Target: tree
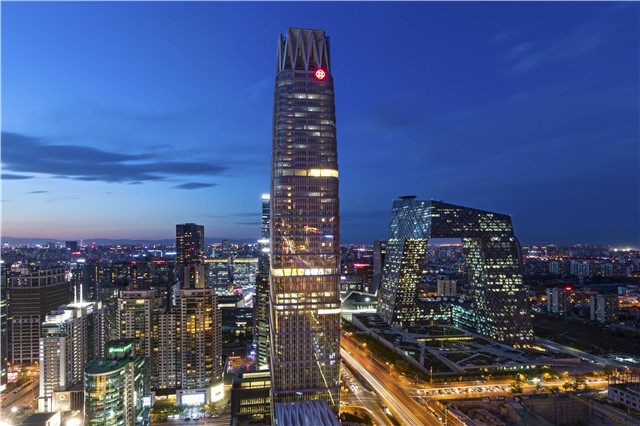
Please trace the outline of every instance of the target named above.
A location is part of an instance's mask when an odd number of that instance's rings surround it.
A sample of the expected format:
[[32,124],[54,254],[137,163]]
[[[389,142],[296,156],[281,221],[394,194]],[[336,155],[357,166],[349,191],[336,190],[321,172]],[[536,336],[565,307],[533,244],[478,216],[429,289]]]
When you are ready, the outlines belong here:
[[565,390],[566,391],[570,390],[572,387],[572,383],[570,382],[565,382],[563,385],[563,387]]
[[616,370],[615,369],[612,365],[609,364],[605,365],[605,366],[603,371],[605,375],[609,376],[613,374]]
[[510,390],[512,394],[522,393],[522,384],[517,381],[513,381],[510,386]]
[[552,386],[549,388],[549,392],[553,394],[557,394],[560,390],[561,389],[557,386]]
[[580,387],[585,386],[586,382],[585,378],[582,376],[577,376],[573,383],[574,390],[578,390]]

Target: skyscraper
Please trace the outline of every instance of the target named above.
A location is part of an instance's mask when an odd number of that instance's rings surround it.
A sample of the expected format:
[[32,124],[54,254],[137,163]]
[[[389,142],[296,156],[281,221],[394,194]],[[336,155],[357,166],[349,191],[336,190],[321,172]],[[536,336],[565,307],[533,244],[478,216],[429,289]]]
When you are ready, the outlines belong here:
[[210,386],[219,384],[222,377],[222,357],[221,312],[218,306],[218,299],[212,289],[191,289],[181,290],[177,302],[177,309],[180,316],[180,342],[181,386],[182,390],[179,394],[181,403],[184,403],[186,394],[192,402],[195,395],[202,395],[201,403],[208,402]]
[[256,365],[260,370],[269,369],[270,362],[269,337],[269,269],[270,243],[270,225],[271,219],[270,194],[262,194],[261,240],[259,240],[261,251],[259,257],[258,270],[255,283],[254,316],[254,341],[256,349]]
[[106,341],[106,308],[99,302],[76,303],[63,306],[47,315],[45,321],[42,325],[42,336],[40,340],[40,375],[38,409],[42,412],[64,410],[56,406],[55,392],[71,390],[74,386],[82,383],[84,368],[91,359],[104,356],[104,352]]
[[193,223],[176,224],[176,269],[178,277],[182,281],[185,276],[185,268],[203,264],[204,250],[205,245],[204,240],[204,226]]
[[339,265],[340,261],[338,178],[334,95],[328,36],[323,31],[289,28],[285,37],[280,36],[277,48],[277,70],[274,94],[271,187],[271,258],[270,281],[272,403],[324,399],[336,414],[339,410],[340,327]]
[[155,290],[136,290],[134,291],[121,291],[118,299],[117,326],[117,333],[118,339],[126,339],[131,338],[139,340],[140,344],[141,355],[147,358],[151,387],[155,389],[158,385],[158,349],[159,336],[158,332],[159,324],[159,316],[164,309],[162,305],[162,298],[158,296]]
[[270,235],[270,220],[271,216],[270,209],[270,194],[262,194],[261,200],[262,200],[261,226],[261,239],[269,239]]
[[518,245],[509,216],[435,201],[418,201],[412,195],[394,201],[388,241],[387,252],[379,296],[378,313],[388,324],[404,327],[424,321],[426,315],[416,301],[416,292],[425,258],[429,238],[461,238],[466,267],[474,305],[473,312],[475,320],[472,326],[476,332],[504,344],[517,347],[528,346],[534,343],[534,338],[526,291],[522,278],[522,266],[518,251]]
[[11,333],[12,349],[12,364],[32,364],[39,361],[39,340],[41,336],[41,324],[47,314],[60,306],[69,302],[70,284],[66,280],[65,268],[54,268],[29,273],[11,278],[9,314],[12,318],[12,329]]

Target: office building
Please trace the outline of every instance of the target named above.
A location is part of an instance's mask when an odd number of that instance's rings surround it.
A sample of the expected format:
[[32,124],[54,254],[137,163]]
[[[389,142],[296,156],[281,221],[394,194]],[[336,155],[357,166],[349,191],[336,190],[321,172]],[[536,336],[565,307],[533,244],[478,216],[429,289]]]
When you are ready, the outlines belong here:
[[261,201],[262,199],[261,228],[261,239],[270,239],[270,220],[271,216],[270,209],[270,194],[262,194]]
[[228,258],[216,258],[214,259],[205,259],[207,278],[207,287],[214,289],[216,295],[222,296],[231,294],[233,290],[233,277],[230,263]]
[[[191,289],[181,290],[177,302],[177,307],[180,317],[180,347],[181,387],[182,391],[189,390],[189,394],[199,393],[204,396],[202,403],[209,402],[209,392],[211,387],[220,383],[222,376],[222,352],[221,315],[217,297],[211,289]],[[186,393],[180,391],[179,396]]]
[[232,383],[231,394],[231,426],[265,426],[270,424],[270,396],[271,380],[269,371],[261,371],[257,372],[251,372],[239,373],[235,375]]
[[259,240],[260,248],[260,254],[258,260],[258,269],[255,279],[254,314],[253,316],[254,326],[254,343],[256,354],[256,365],[259,370],[268,370],[270,365],[269,332],[269,295],[270,289],[269,285],[270,241],[271,206],[269,194],[262,194],[261,240]]
[[83,381],[84,368],[91,359],[104,356],[104,350],[106,342],[106,311],[101,302],[80,302],[61,307],[47,315],[41,327],[39,366],[40,370],[39,379],[39,389],[38,410],[42,412],[61,411],[61,407],[56,406],[55,393],[61,391],[69,391]]
[[558,261],[550,261],[548,267],[549,265],[549,273],[553,275],[560,275],[561,270],[560,267],[560,262]]
[[78,242],[76,241],[66,241],[65,243],[65,247],[67,251],[71,252],[75,252],[78,251]]
[[600,294],[591,296],[590,301],[591,320],[603,324],[610,324],[618,322],[619,314],[619,299],[617,294],[605,295]]
[[271,189],[271,262],[270,279],[272,403],[276,405],[288,401],[324,399],[336,414],[339,410],[340,334],[340,255],[338,173],[336,141],[335,106],[328,37],[323,31],[289,28],[285,37],[280,36],[277,48],[277,70],[274,94]]
[[202,265],[185,266],[183,270],[183,274],[184,280],[183,288],[188,289],[192,289],[205,288],[206,281],[205,264],[200,264]]
[[150,391],[146,359],[135,352],[136,343],[135,339],[109,341],[106,357],[95,358],[84,368],[85,398],[85,426],[117,426],[144,425],[149,423],[150,397]]
[[421,277],[429,238],[460,238],[473,302],[474,331],[498,342],[515,347],[529,346],[535,342],[528,304],[527,293],[522,280],[522,264],[510,217],[506,215],[448,204],[443,202],[415,200],[415,196],[406,196],[394,201],[382,282],[379,294],[378,313],[389,325],[405,327],[430,320],[416,301],[416,289]]
[[9,331],[8,326],[8,294],[7,290],[9,281],[9,270],[3,267],[1,268],[0,291],[0,393],[6,388],[8,381],[8,335]]
[[269,347],[269,274],[261,273],[256,274],[256,295],[254,301],[254,340],[256,349],[256,364],[258,369],[262,370],[269,369],[270,352]]
[[455,280],[439,279],[437,281],[437,296],[441,297],[444,296],[456,296],[457,292],[457,284]]
[[380,287],[383,269],[386,253],[387,241],[381,240],[376,240],[373,244],[373,276],[372,283],[368,291],[368,292],[372,294],[376,294]]
[[136,339],[140,342],[141,355],[147,358],[151,387],[155,389],[158,385],[158,338],[159,315],[163,312],[162,298],[158,296],[156,290],[136,290],[132,291],[120,291],[120,296],[118,300],[118,308],[117,333],[118,339]]
[[203,264],[205,244],[204,226],[192,223],[176,224],[176,271],[181,282],[185,275],[184,268]]
[[561,314],[565,314],[570,312],[571,308],[571,290],[564,288],[546,288],[547,302],[547,312],[552,313]]
[[49,313],[60,306],[70,302],[70,284],[66,280],[66,273],[64,268],[55,268],[53,269],[41,270],[10,278],[10,297],[9,314],[12,319],[11,324],[11,338],[12,348],[11,361],[12,365],[32,365],[39,361],[39,340],[41,336],[41,324]]

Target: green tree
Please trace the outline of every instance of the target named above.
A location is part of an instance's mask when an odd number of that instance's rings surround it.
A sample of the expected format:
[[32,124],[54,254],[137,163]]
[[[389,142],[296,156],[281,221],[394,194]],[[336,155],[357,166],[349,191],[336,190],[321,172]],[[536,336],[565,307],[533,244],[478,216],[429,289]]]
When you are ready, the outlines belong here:
[[543,390],[541,382],[537,382],[535,388],[534,393],[538,394],[537,393],[542,391]]
[[570,382],[565,382],[563,385],[563,387],[565,390],[566,391],[570,390],[572,387],[572,383]]
[[511,383],[510,388],[511,393],[514,394],[522,393],[522,386],[520,382],[516,381],[515,381]]
[[603,371],[605,375],[609,376],[613,374],[616,370],[615,369],[612,365],[609,364],[605,365],[605,366]]
[[557,386],[552,386],[549,388],[549,392],[553,394],[557,394],[560,390],[561,389]]

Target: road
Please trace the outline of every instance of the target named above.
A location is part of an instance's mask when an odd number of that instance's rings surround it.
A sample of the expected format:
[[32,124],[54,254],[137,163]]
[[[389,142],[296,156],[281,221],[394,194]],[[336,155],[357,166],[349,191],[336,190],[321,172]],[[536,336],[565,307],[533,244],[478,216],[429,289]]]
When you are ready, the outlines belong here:
[[[2,411],[1,409],[0,418],[12,424],[19,424],[30,415],[34,413],[37,408],[37,397],[39,393],[39,380],[34,380],[28,384],[25,388],[13,395],[9,394],[5,396],[3,391]],[[15,407],[15,411],[11,410]]]
[[362,352],[362,350],[346,339],[342,339],[342,346],[341,353],[342,359],[362,377],[376,393],[390,410],[393,415],[402,425],[413,426],[439,425],[441,424],[429,411],[425,405],[415,400],[404,386],[399,385],[397,378],[393,377],[376,361],[368,359]]
[[566,352],[579,357],[596,363],[602,368],[608,364],[614,367],[622,368],[633,367],[635,366],[623,363],[609,358],[605,358],[587,353],[546,339],[536,337],[537,344],[543,347],[547,347],[557,351]]
[[345,364],[343,367],[344,370],[351,378],[358,387],[353,394],[341,397],[341,404],[344,402],[345,407],[360,407],[365,409],[372,418],[375,425],[390,426],[394,426],[390,419],[387,416],[379,405],[380,399],[371,395],[369,391],[365,390],[363,385]]

